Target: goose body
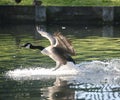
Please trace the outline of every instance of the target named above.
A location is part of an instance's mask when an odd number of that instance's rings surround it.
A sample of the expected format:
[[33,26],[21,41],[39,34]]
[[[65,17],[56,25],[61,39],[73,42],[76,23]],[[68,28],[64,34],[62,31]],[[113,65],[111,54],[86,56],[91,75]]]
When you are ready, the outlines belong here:
[[56,66],[54,70],[58,69],[61,65],[65,65],[68,61],[71,62],[75,63],[76,62],[72,59],[71,55],[75,55],[75,53],[73,47],[71,45],[64,36],[59,33],[53,35],[55,36],[53,36],[50,34],[46,32],[39,30],[37,26],[37,30],[39,34],[42,34],[40,35],[46,38],[50,41],[50,46],[46,47],[40,46],[34,46],[30,43],[26,43],[23,47],[29,48],[32,49],[38,49],[42,51],[40,52],[44,55],[46,55],[53,59],[56,63]]

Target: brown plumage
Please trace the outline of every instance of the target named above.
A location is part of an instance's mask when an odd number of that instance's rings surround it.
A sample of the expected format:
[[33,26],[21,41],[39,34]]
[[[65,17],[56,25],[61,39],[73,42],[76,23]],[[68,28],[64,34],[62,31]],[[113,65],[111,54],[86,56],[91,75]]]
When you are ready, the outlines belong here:
[[59,32],[58,33],[54,33],[54,38],[55,36],[56,42],[57,42],[56,47],[60,47],[65,49],[67,53],[68,52],[70,55],[74,56],[75,55],[75,51],[72,45],[70,40],[69,40]]
[[55,70],[59,68],[61,65],[65,65],[67,62],[68,61],[75,63],[75,62],[72,58],[71,56],[76,54],[75,53],[75,52],[72,46],[70,41],[64,36],[59,32],[54,34],[55,35],[52,35],[48,33],[38,29],[38,28],[37,26],[37,30],[39,34],[42,34],[40,35],[46,38],[50,41],[50,46],[47,47],[41,51],[41,53],[46,55],[53,59],[56,63],[56,67]]

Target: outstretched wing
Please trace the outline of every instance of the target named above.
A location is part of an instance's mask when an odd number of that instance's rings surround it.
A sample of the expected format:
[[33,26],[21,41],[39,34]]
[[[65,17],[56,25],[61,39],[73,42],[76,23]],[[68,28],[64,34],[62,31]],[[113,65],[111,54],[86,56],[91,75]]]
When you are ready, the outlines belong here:
[[58,47],[64,48],[66,51],[67,52],[69,53],[67,54],[74,55],[75,55],[75,51],[72,45],[71,46],[71,41],[69,40],[59,32],[58,33],[54,33],[54,38],[56,39],[56,43],[55,46]]
[[49,40],[51,45],[55,45],[56,41],[54,37],[50,34],[46,32],[41,29],[39,28],[41,27],[36,26],[37,32],[42,36],[48,39]]
[[53,36],[50,34],[41,30],[40,27],[36,27],[37,30],[39,34],[42,34],[40,35],[46,38],[50,41],[51,45],[54,45],[52,46],[63,48],[67,53],[71,55],[75,55],[75,52],[73,47],[72,46],[70,41],[59,32],[58,33],[54,33],[54,36]]

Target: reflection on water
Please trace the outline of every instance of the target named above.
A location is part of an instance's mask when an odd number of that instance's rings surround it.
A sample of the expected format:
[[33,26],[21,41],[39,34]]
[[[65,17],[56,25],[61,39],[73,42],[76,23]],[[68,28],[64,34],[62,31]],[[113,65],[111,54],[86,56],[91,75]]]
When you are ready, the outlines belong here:
[[[28,70],[24,69],[20,69],[9,71],[6,73],[6,77],[8,77],[15,80],[24,82],[28,80],[33,80],[33,82],[38,80],[41,81],[41,80],[48,81],[43,83],[42,88],[40,88],[41,93],[41,98],[46,98],[49,100],[115,100],[119,100],[120,96],[119,94],[120,90],[120,81],[119,72],[120,72],[119,68],[120,63],[120,59],[114,59],[107,62],[97,61],[87,62],[83,62],[73,67],[74,66],[62,66],[65,68],[61,68],[55,71],[52,71],[51,73],[51,69],[46,69],[41,68],[31,69]],[[70,71],[73,70],[74,68],[74,71]],[[75,70],[76,68],[77,72]],[[51,84],[48,83],[51,82]],[[31,84],[34,85],[34,83]],[[37,69],[37,73],[36,70],[36,69]],[[52,79],[52,83],[51,81]],[[46,84],[47,82],[47,86]]]
[[56,81],[55,81],[53,86],[45,88],[42,89],[43,93],[42,97],[48,97],[49,100],[119,100],[120,98],[119,92],[120,90],[120,86],[118,85],[113,85],[105,83],[106,82],[99,84],[95,84],[97,85],[90,83],[68,83],[67,81],[60,79],[57,78]]
[[55,65],[53,61],[44,55],[40,54],[40,51],[30,50],[19,47],[26,42],[30,42],[36,45],[41,45],[45,46],[50,45],[48,41],[37,34],[36,30],[34,25],[22,25],[14,26],[10,26],[6,26],[0,27],[0,85],[0,100],[22,100],[20,99],[27,100],[119,100],[120,98],[120,73],[119,75],[120,69],[120,61],[119,57],[120,51],[120,28],[111,26],[93,26],[95,27],[87,26],[83,27],[79,26],[68,26],[64,25],[58,26],[43,26],[48,32],[61,31],[62,33],[73,41],[73,46],[75,47],[77,56],[73,57],[78,63],[76,66],[66,67],[65,66],[61,69],[60,69],[55,72],[50,71]]
[[69,83],[65,80],[62,80],[58,78],[56,78],[56,81],[55,81],[53,86],[41,89],[43,91],[43,95],[41,96],[46,97],[48,97],[49,100],[74,100],[75,96],[75,90],[70,88],[70,84],[67,84]]

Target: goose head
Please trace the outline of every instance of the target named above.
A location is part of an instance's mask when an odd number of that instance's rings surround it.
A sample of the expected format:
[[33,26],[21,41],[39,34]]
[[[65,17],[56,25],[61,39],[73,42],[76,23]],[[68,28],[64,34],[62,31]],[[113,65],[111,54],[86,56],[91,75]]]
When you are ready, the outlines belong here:
[[27,43],[22,46],[20,47],[31,48],[32,44],[31,43]]

